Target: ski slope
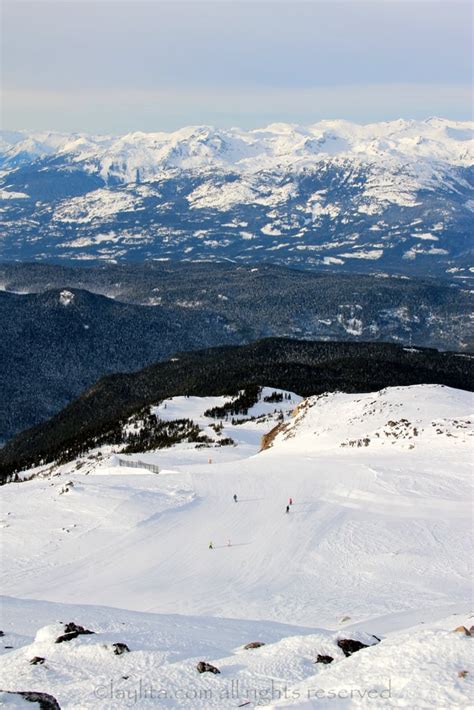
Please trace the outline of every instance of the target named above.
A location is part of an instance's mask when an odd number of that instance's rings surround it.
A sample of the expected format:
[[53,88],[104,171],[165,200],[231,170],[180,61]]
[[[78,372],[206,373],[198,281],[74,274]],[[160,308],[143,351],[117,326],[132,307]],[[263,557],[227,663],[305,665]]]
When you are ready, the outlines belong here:
[[[389,389],[365,395],[329,394],[302,401],[295,395],[279,404],[260,401],[249,415],[263,418],[236,424],[224,420],[223,435],[232,437],[237,446],[202,448],[183,443],[172,449],[134,455],[129,458],[158,463],[161,474],[116,465],[121,452],[103,451],[104,456],[64,466],[2,489],[2,587],[4,595],[2,627],[19,636],[4,658],[4,673],[19,686],[37,679],[68,708],[127,707],[116,698],[98,703],[91,695],[91,680],[110,677],[118,659],[110,657],[93,636],[75,639],[68,648],[29,644],[40,626],[71,620],[134,646],[134,652],[121,659],[136,679],[148,673],[171,690],[192,681],[195,688],[239,679],[268,689],[271,679],[303,691],[284,702],[301,702],[316,673],[327,678],[327,689],[353,680],[359,687],[375,680],[385,666],[394,680],[392,706],[410,706],[427,677],[437,677],[434,694],[425,693],[425,707],[467,706],[470,679],[458,679],[454,670],[467,660],[470,639],[450,632],[461,623],[469,627],[472,502],[472,394],[435,385]],[[160,404],[156,413],[171,419],[189,416],[208,432],[211,421],[203,413],[223,400],[180,397]],[[334,639],[342,634],[387,636],[380,645],[341,659]],[[169,698],[165,707],[237,707],[236,699],[181,700]],[[35,665],[23,676],[27,654],[51,656],[54,675]],[[196,677],[196,661],[207,660],[225,668],[221,677]],[[259,452],[261,436],[278,422],[281,408],[284,422],[269,448]],[[405,679],[421,647],[424,652],[420,682]],[[314,666],[315,653],[337,656],[332,666]],[[258,639],[268,642],[268,647],[242,652],[241,645]],[[397,676],[392,665],[403,656]],[[285,511],[289,496],[294,500],[288,515]],[[128,638],[118,639],[121,623]],[[359,700],[351,698],[348,707],[358,706]],[[253,704],[271,704],[268,697]],[[295,416],[287,414],[297,404]]]

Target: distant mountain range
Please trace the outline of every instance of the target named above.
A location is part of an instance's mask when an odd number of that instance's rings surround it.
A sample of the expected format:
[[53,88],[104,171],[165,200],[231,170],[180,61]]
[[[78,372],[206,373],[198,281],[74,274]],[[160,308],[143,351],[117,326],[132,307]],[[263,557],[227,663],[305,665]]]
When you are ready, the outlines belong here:
[[205,126],[189,127],[173,133],[135,133],[117,137],[75,134],[4,132],[0,142],[0,196],[3,221],[1,260],[119,261],[151,259],[230,260],[242,264],[258,261],[333,270],[469,277],[472,262],[470,248],[474,211],[473,184],[472,123],[431,118],[425,121],[395,121],[362,126],[342,121],[323,121],[308,127],[278,124],[247,132],[236,129],[219,130]]
[[0,475],[7,479],[11,472],[50,461],[69,461],[97,446],[110,443],[116,445],[124,440],[123,428],[129,417],[164,399],[178,395],[192,395],[201,396],[233,394],[260,386],[262,382],[304,396],[332,391],[371,392],[385,387],[427,383],[444,384],[456,388],[473,389],[473,356],[404,347],[390,344],[364,343],[316,343],[283,339],[268,339],[239,347],[225,347],[180,354],[169,360],[149,367],[136,373],[113,375],[102,379],[50,420],[18,435],[0,449]]
[[156,264],[73,268],[38,264],[0,264],[0,325],[2,336],[0,343],[0,441],[49,418],[103,375],[136,370],[182,351],[229,344],[241,344],[271,336],[324,340],[387,341],[456,350],[472,350],[474,340],[469,313],[472,308],[472,296],[458,284],[399,277],[316,273],[269,265],[238,267],[231,264]]

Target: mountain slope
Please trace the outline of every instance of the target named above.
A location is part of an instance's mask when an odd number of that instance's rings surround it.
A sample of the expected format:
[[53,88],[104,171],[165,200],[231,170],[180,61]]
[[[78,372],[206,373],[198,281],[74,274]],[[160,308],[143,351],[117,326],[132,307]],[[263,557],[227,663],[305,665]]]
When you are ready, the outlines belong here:
[[[467,704],[471,679],[457,676],[467,666],[472,639],[453,631],[459,624],[470,626],[472,449],[467,430],[453,425],[472,422],[472,394],[435,385],[391,388],[365,395],[339,393],[303,402],[284,433],[264,452],[243,438],[230,457],[226,447],[199,448],[183,443],[170,449],[125,456],[128,468],[106,454],[81,469],[75,461],[55,467],[42,466],[43,476],[4,488],[2,589],[15,597],[2,605],[6,634],[5,675],[17,686],[26,681],[58,696],[66,709],[99,707],[95,686],[115,687],[136,689],[140,677],[173,694],[177,687],[222,690],[240,680],[241,694],[197,699],[166,697],[170,707],[232,707],[247,700],[243,689],[287,688],[286,703],[306,698],[290,691],[310,688],[387,688],[390,675],[393,705],[413,707],[422,697],[424,708]],[[412,449],[401,436],[388,445],[353,448],[341,446],[347,435],[358,436],[389,428],[394,417],[420,427]],[[161,414],[199,417],[216,402],[182,397],[161,403]],[[63,626],[70,619],[98,633],[62,644],[53,643]],[[336,642],[344,637],[370,644],[346,660]],[[197,661],[207,660],[223,670],[218,677],[196,675]],[[100,707],[125,707],[127,697],[100,697]],[[160,475],[132,466],[145,458],[160,465]],[[117,659],[110,648],[116,642],[128,643],[131,652]],[[332,655],[331,666],[314,665],[317,654]],[[27,664],[35,654],[46,658],[44,668]],[[254,640],[267,645],[247,652],[242,646]],[[278,696],[268,694],[257,699],[270,705]],[[289,514],[284,512],[289,496],[293,499]],[[144,697],[144,708],[157,702]]]
[[210,343],[240,343],[243,337],[229,327],[226,318],[201,308],[154,308],[118,302],[100,295],[77,289],[57,289],[38,294],[22,295],[0,292],[0,324],[1,328],[0,357],[2,364],[0,387],[2,394],[0,406],[0,441],[51,416],[106,373],[123,372],[134,370],[171,355],[178,349],[202,348]]
[[0,452],[0,470],[5,475],[43,460],[70,459],[102,442],[121,442],[124,419],[146,407],[157,404],[164,398],[185,393],[198,396],[234,394],[243,389],[270,381],[278,388],[295,392],[303,396],[337,390],[349,392],[368,392],[388,386],[427,383],[437,383],[468,389],[473,387],[472,356],[404,347],[388,344],[362,343],[320,343],[282,339],[268,339],[240,347],[224,347],[179,354],[168,361],[159,363],[133,374],[112,375],[101,380],[62,411],[46,422],[15,437]]
[[325,121],[306,127],[278,123],[255,131],[191,127],[172,133],[135,133],[120,137],[53,134],[5,134],[0,147],[1,193],[4,222],[2,259],[44,260],[46,256],[69,262],[80,260],[130,260],[184,258],[193,261],[231,259],[239,262],[271,261],[275,263],[357,271],[469,276],[473,205],[472,194],[472,123],[430,118],[425,121],[397,121],[363,126],[342,121]]
[[[345,611],[354,621],[414,608],[452,604],[469,598],[470,576],[462,536],[470,527],[471,509],[472,394],[436,385],[388,389],[368,394],[332,395],[318,398],[289,424],[294,434],[259,454],[258,436],[250,447],[243,426],[240,446],[204,448],[182,443],[172,448],[125,456],[125,461],[154,461],[160,465],[161,475],[120,466],[106,453],[83,473],[74,462],[57,467],[43,467],[47,475],[1,489],[7,511],[12,511],[12,521],[6,520],[5,574],[2,587],[6,593],[34,597],[40,586],[42,599],[83,603],[90,601],[131,609],[291,621],[304,625],[335,624]],[[416,423],[421,431],[413,449],[401,436],[389,444],[352,449],[340,445],[349,429],[357,427],[367,433],[389,427],[393,416]],[[25,569],[16,547],[21,543],[37,561],[34,569]],[[30,520],[41,521],[46,507],[53,517],[44,522],[44,535],[39,536]],[[294,506],[286,518],[285,507],[291,495]],[[320,441],[321,422],[325,423],[325,441]],[[199,581],[194,589],[185,581],[194,578]],[[361,417],[360,412],[362,402],[370,406]],[[201,404],[201,412],[211,404],[205,399]],[[64,494],[65,480],[74,482]],[[454,420],[467,428],[455,429]],[[197,409],[193,400],[188,415]],[[216,550],[207,550],[211,539]]]
[[228,320],[237,331],[248,332],[250,339],[268,336],[292,336],[322,339],[354,339],[410,342],[415,345],[451,349],[468,349],[474,342],[474,336],[469,315],[473,304],[472,292],[455,279],[438,280],[379,275],[375,276],[343,273],[335,274],[288,268],[265,264],[244,267],[226,263],[153,262],[144,264],[103,265],[96,267],[65,267],[54,264],[24,263],[0,264],[0,289],[12,292],[27,293],[56,289],[82,288],[127,303],[182,309],[203,309],[217,314]]
[[55,265],[31,264],[0,264],[0,317],[2,370],[0,376],[0,442],[56,413],[100,377],[116,371],[130,372],[181,350],[229,344],[240,344],[268,336],[290,336],[314,340],[382,340],[457,350],[472,349],[474,342],[471,319],[472,295],[456,284],[405,278],[322,274],[267,265],[243,268],[230,264],[156,264],[144,265],[105,266],[94,268],[66,268]]

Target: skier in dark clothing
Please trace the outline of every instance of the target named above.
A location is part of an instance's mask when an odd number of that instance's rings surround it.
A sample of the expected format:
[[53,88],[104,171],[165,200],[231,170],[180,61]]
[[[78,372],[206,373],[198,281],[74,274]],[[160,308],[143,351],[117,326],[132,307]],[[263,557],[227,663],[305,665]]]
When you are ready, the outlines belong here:
[[288,504],[286,507],[286,513],[289,513],[290,510],[290,506]]
[[234,502],[237,502],[238,498],[237,500],[237,494],[234,494],[233,496]]

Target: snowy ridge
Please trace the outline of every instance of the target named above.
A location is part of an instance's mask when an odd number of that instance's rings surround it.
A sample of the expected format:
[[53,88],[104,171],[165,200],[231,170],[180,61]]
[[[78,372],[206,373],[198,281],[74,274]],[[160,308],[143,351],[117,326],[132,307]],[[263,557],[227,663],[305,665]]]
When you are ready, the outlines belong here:
[[470,166],[473,161],[472,145],[473,123],[431,118],[424,121],[404,120],[362,125],[340,120],[325,120],[307,127],[281,123],[271,124],[265,128],[247,131],[236,129],[218,129],[207,126],[190,126],[171,133],[133,133],[118,137],[44,132],[29,134],[22,132],[3,134],[0,149],[4,166],[15,165],[50,155],[69,156],[72,163],[87,163],[93,172],[99,166],[98,173],[105,178],[114,177],[126,182],[136,182],[138,170],[141,181],[150,179],[169,169],[200,169],[220,167],[249,173],[290,166],[307,167],[320,159],[353,157],[363,161],[377,163],[392,159],[399,163],[423,160]]
[[474,399],[471,393],[455,390],[438,385],[420,385],[411,387],[391,388],[374,393],[359,395],[339,393],[328,393],[305,400],[296,410],[294,420],[284,425],[273,441],[273,445],[284,445],[285,449],[313,448],[315,452],[342,447],[362,448],[369,447],[381,448],[394,446],[398,449],[445,447],[449,436],[451,446],[472,446],[474,433]]
[[[310,126],[276,124],[250,131],[193,126],[170,133],[134,133],[122,136],[5,133],[0,143],[0,199],[4,216],[2,259],[12,261],[22,256],[42,260],[46,254],[55,259],[109,261],[158,259],[266,261],[295,266],[391,272],[449,273],[463,278],[469,276],[472,218],[473,123],[433,118],[424,121],[404,120],[362,125],[341,121],[322,121]],[[426,243],[425,234],[436,235],[438,245]]]

